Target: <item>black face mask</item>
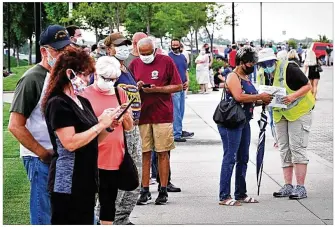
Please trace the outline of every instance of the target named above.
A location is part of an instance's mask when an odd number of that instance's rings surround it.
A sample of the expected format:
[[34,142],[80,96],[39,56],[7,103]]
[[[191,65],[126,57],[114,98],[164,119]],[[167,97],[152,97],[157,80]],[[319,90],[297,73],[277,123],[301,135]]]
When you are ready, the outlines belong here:
[[205,52],[209,53],[209,47],[208,47],[204,49],[207,51]]
[[272,48],[272,45],[269,45],[270,48]]
[[250,66],[244,65],[245,67],[245,69],[242,67],[243,70],[246,75],[249,75],[254,72],[254,66],[248,67]]
[[180,53],[180,47],[176,48],[172,47],[171,48],[174,53]]

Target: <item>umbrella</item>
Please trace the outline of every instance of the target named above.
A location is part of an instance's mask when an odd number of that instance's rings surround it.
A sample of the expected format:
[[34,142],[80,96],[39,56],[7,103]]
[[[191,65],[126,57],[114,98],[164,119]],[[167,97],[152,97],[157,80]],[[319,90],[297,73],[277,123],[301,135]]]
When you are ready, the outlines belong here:
[[262,108],[261,117],[259,121],[258,122],[260,129],[258,144],[257,148],[256,165],[257,180],[258,192],[258,196],[259,194],[261,181],[262,175],[263,166],[263,162],[265,147],[265,134],[267,123],[267,116],[265,111],[265,107],[263,104]]

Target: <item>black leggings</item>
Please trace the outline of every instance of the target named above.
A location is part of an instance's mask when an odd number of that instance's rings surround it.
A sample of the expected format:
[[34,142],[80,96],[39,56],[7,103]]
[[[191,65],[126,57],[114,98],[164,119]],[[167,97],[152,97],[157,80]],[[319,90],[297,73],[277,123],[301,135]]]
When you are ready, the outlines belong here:
[[51,224],[54,225],[93,225],[94,221],[94,213],[95,197],[95,193],[78,195],[52,192],[51,195],[51,207],[52,211]]
[[100,211],[100,215],[99,219],[103,221],[114,221],[115,217],[116,208],[115,207],[115,202],[117,197],[118,189],[118,185],[117,187],[119,172],[118,170],[107,170],[99,169],[99,193]]

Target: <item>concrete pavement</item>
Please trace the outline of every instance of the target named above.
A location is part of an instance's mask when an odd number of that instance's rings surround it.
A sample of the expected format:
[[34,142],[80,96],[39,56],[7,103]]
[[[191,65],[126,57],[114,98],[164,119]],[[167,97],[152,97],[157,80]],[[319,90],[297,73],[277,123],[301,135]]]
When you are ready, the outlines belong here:
[[[309,146],[310,161],[306,183],[308,198],[299,201],[273,198],[271,194],[283,185],[283,179],[280,164],[279,150],[273,148],[273,142],[270,127],[267,127],[263,177],[260,196],[257,196],[257,189],[255,160],[259,129],[257,123],[259,118],[260,108],[256,109],[254,118],[251,122],[252,136],[252,142],[250,148],[250,159],[247,176],[247,184],[248,194],[260,200],[260,204],[244,204],[240,207],[219,206],[218,202],[220,169],[223,153],[221,141],[216,125],[211,118],[220,98],[221,92],[216,92],[206,95],[189,95],[186,102],[187,104],[184,123],[184,129],[195,132],[195,137],[184,143],[178,143],[176,149],[172,151],[171,156],[172,182],[183,189],[181,193],[169,193],[169,203],[165,206],[157,206],[152,203],[145,206],[136,206],[131,216],[131,221],[136,224],[268,224],[333,224],[333,143],[332,139],[333,131],[333,113],[332,109],[333,93],[333,68],[324,68],[324,72],[321,76],[319,97],[314,111],[312,131]],[[154,201],[158,194],[156,184],[150,187]],[[3,94],[3,101],[11,102],[12,94]],[[234,189],[234,176],[232,182],[232,193]]]
[[[184,129],[195,132],[195,137],[184,143],[178,143],[176,149],[171,152],[172,183],[182,188],[182,193],[169,193],[169,203],[165,206],[157,206],[153,204],[158,195],[157,185],[151,185],[150,190],[153,197],[152,203],[145,206],[136,206],[131,216],[132,222],[136,224],[260,224],[333,224],[333,164],[315,153],[309,150],[310,162],[308,166],[308,173],[306,181],[306,186],[308,193],[308,198],[299,201],[273,198],[272,193],[277,190],[283,185],[283,181],[279,151],[273,148],[273,140],[269,126],[267,129],[265,150],[264,167],[260,196],[257,196],[256,169],[255,165],[259,128],[256,121],[260,118],[260,108],[256,109],[254,118],[251,122],[252,134],[252,142],[250,148],[250,160],[247,175],[247,184],[248,194],[260,200],[260,204],[244,204],[240,207],[219,206],[218,203],[220,170],[223,153],[221,141],[216,125],[212,120],[212,116],[220,98],[221,92],[214,92],[207,95],[188,95],[184,124]],[[316,133],[329,134],[328,128],[333,128],[332,120],[329,126],[325,127],[321,113],[323,114],[331,108],[331,112],[327,112],[327,119],[333,119],[332,106],[328,103],[325,107],[322,100],[332,98],[332,69],[325,69],[324,77],[320,81],[320,95],[315,110],[313,127],[311,137],[309,146],[322,150],[333,150],[332,140],[323,140],[322,147],[312,144],[317,140]],[[325,152],[322,154],[331,156],[334,154]],[[232,182],[232,193],[234,189],[234,176]],[[331,94],[326,99],[325,94]],[[330,89],[324,92],[324,88]]]

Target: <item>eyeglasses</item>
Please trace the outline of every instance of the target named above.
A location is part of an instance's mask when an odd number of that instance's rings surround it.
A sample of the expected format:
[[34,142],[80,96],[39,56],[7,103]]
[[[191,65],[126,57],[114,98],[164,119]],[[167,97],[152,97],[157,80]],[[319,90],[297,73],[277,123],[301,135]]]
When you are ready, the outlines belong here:
[[116,79],[114,78],[106,78],[100,75],[99,75],[104,81],[105,82],[109,82],[116,81]]

